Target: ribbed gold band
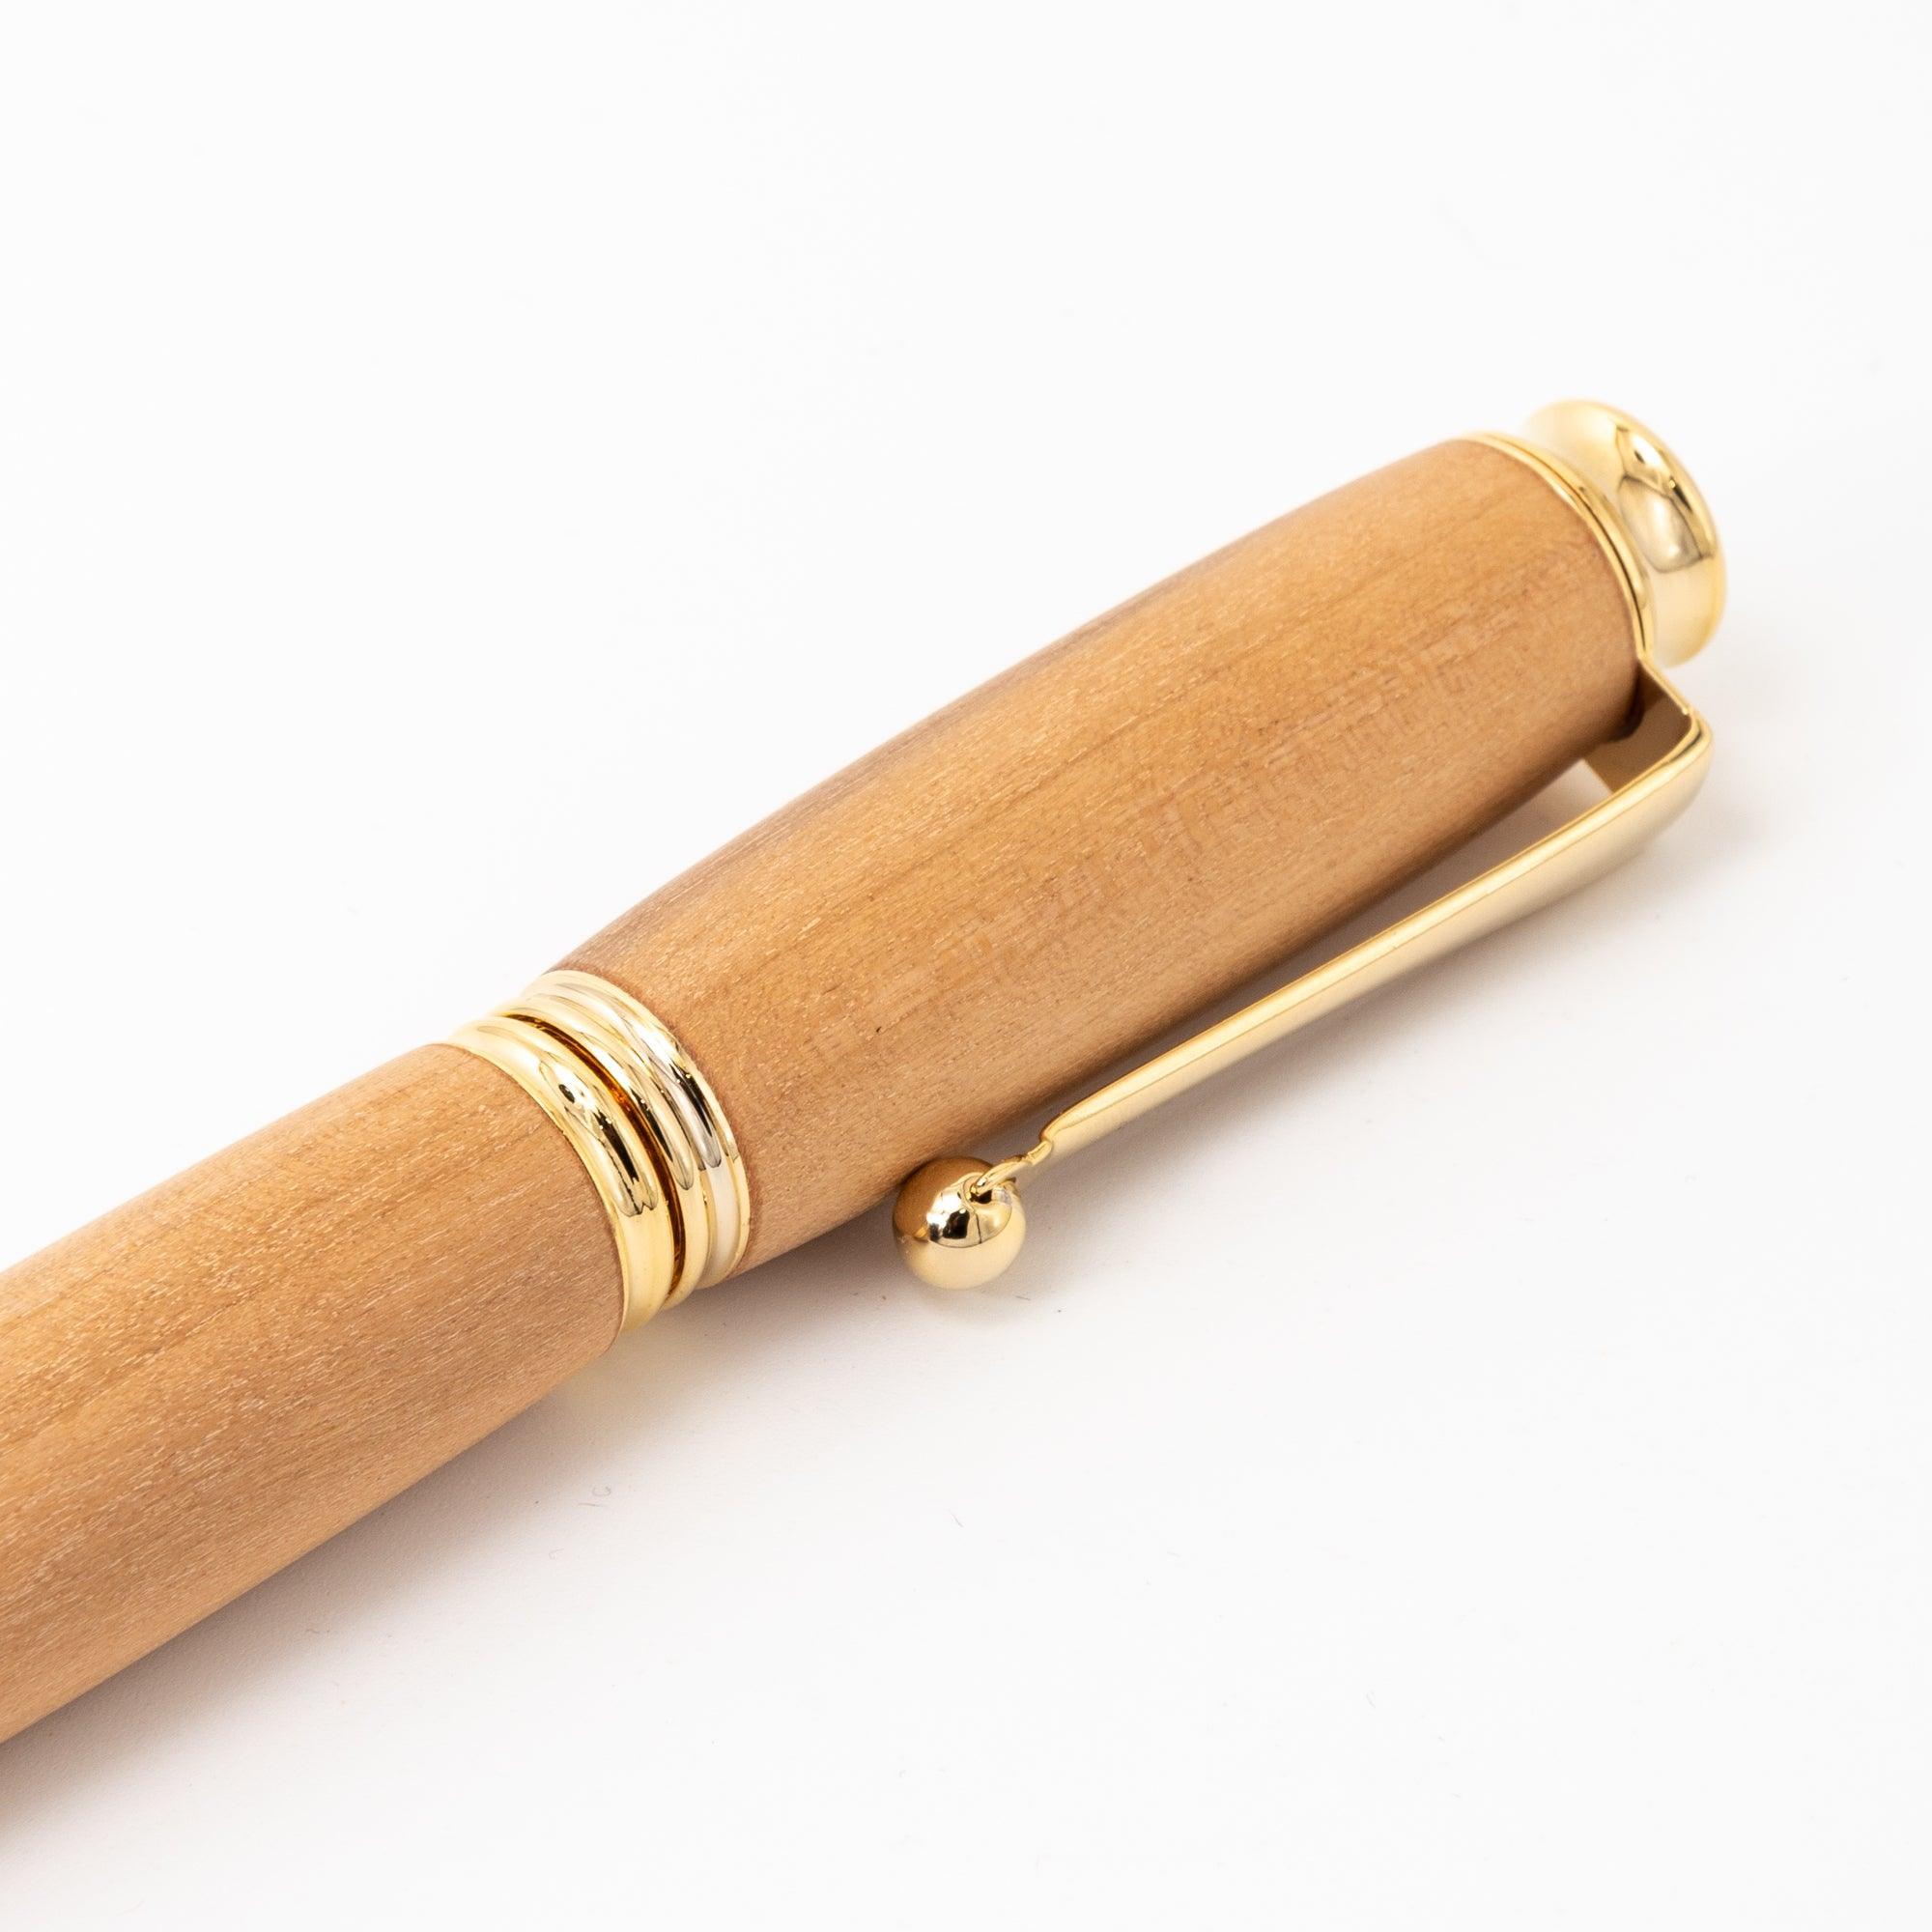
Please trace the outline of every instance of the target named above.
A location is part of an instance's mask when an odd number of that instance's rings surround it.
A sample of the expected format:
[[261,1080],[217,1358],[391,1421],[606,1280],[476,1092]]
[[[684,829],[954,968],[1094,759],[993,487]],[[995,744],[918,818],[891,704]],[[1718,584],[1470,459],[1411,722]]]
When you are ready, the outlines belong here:
[[517,1081],[571,1141],[610,1212],[623,1284],[624,1329],[729,1274],[743,1256],[751,1229],[749,1188],[743,1161],[715,1094],[667,1026],[622,989],[590,974],[562,970],[546,975],[505,1006],[451,1035],[450,1043],[485,1060]]

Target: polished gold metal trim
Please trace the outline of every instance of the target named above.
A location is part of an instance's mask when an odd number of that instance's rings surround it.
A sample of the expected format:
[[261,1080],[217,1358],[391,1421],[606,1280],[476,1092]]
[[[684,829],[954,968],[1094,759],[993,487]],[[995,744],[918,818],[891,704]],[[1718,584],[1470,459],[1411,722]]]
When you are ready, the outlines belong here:
[[572,1142],[610,1215],[621,1269],[624,1329],[729,1274],[743,1258],[750,1233],[750,1195],[746,1169],[722,1108],[701,1072],[663,1022],[622,989],[591,974],[560,970],[542,977],[514,1000],[451,1036],[449,1043],[482,1058],[516,1080]]
[[1545,413],[1574,432],[1573,411],[1605,449],[1629,445],[1620,429],[1631,424],[1645,488],[1682,521],[1673,537],[1662,514],[1642,505],[1635,514],[1651,519],[1651,541],[1628,527],[1628,496],[1613,497],[1577,465],[1539,443],[1506,438],[1476,438],[1530,465],[1590,526],[1625,582],[1637,656],[1635,711],[1628,727],[1585,760],[1609,789],[1606,797],[1513,857],[1268,995],[1108,1084],[1050,1119],[1027,1152],[993,1162],[957,1154],[926,1163],[904,1181],[893,1210],[894,1233],[908,1266],[924,1282],[949,1289],[981,1286],[1009,1266],[1025,1239],[1026,1218],[1019,1192],[1022,1181],[1314,1021],[1571,892],[1622,861],[1680,814],[1703,781],[1712,745],[1708,726],[1658,669],[1660,576],[1686,575],[1662,601],[1673,653],[1683,658],[1700,646],[1722,605],[1722,565],[1708,509],[1668,448],[1631,420],[1597,405],[1568,405]]
[[1577,471],[1555,455],[1515,437],[1491,433],[1474,433],[1460,440],[1491,447],[1531,469],[1581,519],[1613,569],[1632,619],[1634,639],[1640,658],[1647,661],[1654,657],[1656,622],[1648,580],[1621,524],[1598,492]]
[[1654,663],[1669,668],[1690,660],[1711,639],[1720,618],[1726,596],[1726,570],[1714,520],[1700,490],[1669,447],[1639,420],[1605,404],[1576,400],[1554,404],[1532,417],[1518,436],[1480,434],[1469,438],[1525,462],[1586,518],[1622,575],[1638,613],[1644,652]]

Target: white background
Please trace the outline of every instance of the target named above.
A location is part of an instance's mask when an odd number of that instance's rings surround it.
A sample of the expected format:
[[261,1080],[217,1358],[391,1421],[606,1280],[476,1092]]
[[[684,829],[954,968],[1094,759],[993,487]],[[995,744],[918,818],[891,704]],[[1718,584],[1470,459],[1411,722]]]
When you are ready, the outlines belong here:
[[[1918,6],[914,7],[18,6],[0,14],[0,998],[7,1025],[0,1255],[20,1255],[258,1123],[484,1007],[724,838],[966,685],[1238,531],[1405,450],[1577,391],[1622,401],[1678,444],[1715,503],[1733,565],[1729,621],[1683,680],[1719,734],[1715,776],[1690,818],[1620,875],[1098,1150],[1038,1189],[1026,1263],[988,1295],[942,1304],[902,1278],[876,1215],[656,1323],[453,1467],[0,1752],[0,1920],[21,1930],[76,1925],[1923,1926],[1932,1908],[1932,1326],[1921,1265],[1925,662],[1927,34]],[[546,753],[532,694],[591,693],[614,756],[599,776]]]

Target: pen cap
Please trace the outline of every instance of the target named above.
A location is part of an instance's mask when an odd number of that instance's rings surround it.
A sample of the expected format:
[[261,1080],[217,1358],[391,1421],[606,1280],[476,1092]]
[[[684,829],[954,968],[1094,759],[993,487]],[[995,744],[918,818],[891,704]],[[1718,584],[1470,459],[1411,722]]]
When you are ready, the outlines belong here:
[[[971,1149],[1334,925],[1494,820],[1615,729],[1634,700],[1640,614],[1662,614],[1680,646],[1715,610],[1716,591],[1658,597],[1543,462],[1508,441],[1460,440],[1405,459],[1249,534],[973,691],[766,821],[618,920],[566,962],[627,988],[662,1016],[707,1076],[737,1135],[752,1193],[750,1262],[780,1252],[879,1200],[933,1150]],[[1618,440],[1585,408],[1545,426],[1611,493],[1644,510],[1642,471],[1611,476]],[[1668,518],[1636,519],[1655,552],[1667,554]]]

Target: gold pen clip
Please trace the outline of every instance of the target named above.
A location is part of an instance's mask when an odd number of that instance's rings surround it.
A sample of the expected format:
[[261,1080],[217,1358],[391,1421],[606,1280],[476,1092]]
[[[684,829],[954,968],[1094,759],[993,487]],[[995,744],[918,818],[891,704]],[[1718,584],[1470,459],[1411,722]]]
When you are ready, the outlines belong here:
[[1335,1009],[1572,892],[1631,855],[1684,810],[1705,776],[1712,742],[1707,725],[1658,669],[1691,657],[1715,628],[1723,602],[1723,568],[1714,525],[1700,494],[1668,449],[1633,418],[1598,404],[1566,402],[1534,418],[1523,440],[1485,435],[1477,439],[1528,464],[1589,522],[1628,591],[1636,639],[1637,684],[1633,723],[1585,760],[1609,789],[1606,797],[1520,853],[1056,1114],[1028,1151],[995,1162],[956,1154],[930,1161],[907,1178],[895,1201],[892,1222],[902,1256],[921,1280],[944,1288],[981,1287],[1012,1264],[1024,1240],[1026,1218],[1018,1189],[1039,1172]]

